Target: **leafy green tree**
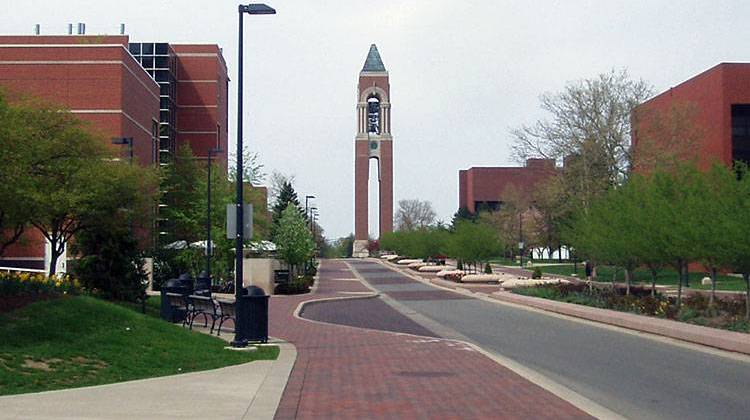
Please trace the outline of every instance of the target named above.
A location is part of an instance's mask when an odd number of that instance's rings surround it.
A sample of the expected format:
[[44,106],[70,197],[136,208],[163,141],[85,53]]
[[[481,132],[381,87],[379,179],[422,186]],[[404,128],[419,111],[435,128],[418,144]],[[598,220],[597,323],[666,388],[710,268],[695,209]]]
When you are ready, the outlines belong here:
[[290,272],[294,273],[296,267],[309,261],[314,255],[315,249],[315,245],[313,237],[297,207],[293,204],[289,204],[282,214],[276,234],[277,255],[290,266]]
[[735,169],[739,180],[735,185],[735,192],[731,195],[733,199],[730,212],[733,216],[727,220],[728,224],[722,234],[728,236],[731,242],[730,267],[736,272],[741,274],[745,282],[746,288],[745,311],[745,320],[750,322],[750,243],[747,239],[750,235],[750,176],[747,165],[740,163],[736,163]]
[[276,201],[272,209],[272,223],[270,231],[271,241],[276,242],[276,238],[281,225],[281,220],[283,216],[283,212],[291,205],[300,215],[304,212],[300,207],[299,200],[291,182],[287,180],[283,182],[277,196]]
[[33,155],[34,145],[30,143],[34,140],[30,135],[30,126],[26,124],[34,121],[33,117],[25,117],[24,113],[30,111],[18,106],[12,106],[8,101],[5,94],[0,90],[0,148],[1,152],[0,157],[0,210],[0,256],[4,253],[5,249],[20,239],[26,227],[30,210],[24,201],[18,198],[27,195],[30,187],[29,180],[25,175],[27,170],[35,160]]
[[[206,174],[199,161],[195,159],[192,150],[188,144],[182,144],[177,150],[173,164],[167,166],[162,184],[163,188],[166,192],[163,201],[165,205],[161,215],[168,221],[164,243],[168,244],[177,241],[184,241],[189,244],[205,238],[206,190]],[[226,211],[222,208],[221,213]]]
[[29,165],[27,175],[30,188],[24,199],[30,210],[29,222],[51,243],[51,254],[50,275],[55,273],[56,264],[66,245],[74,235],[89,227],[98,220],[105,219],[120,211],[134,210],[134,204],[141,202],[145,198],[153,203],[152,199],[157,189],[149,183],[152,179],[147,169],[139,169],[113,161],[106,140],[93,134],[81,121],[71,114],[51,105],[38,105],[33,111],[24,113],[24,121],[27,125],[29,135],[35,140],[29,144],[34,161]]
[[486,262],[492,257],[500,254],[504,247],[502,242],[495,229],[485,223],[465,221],[462,221],[457,224],[455,229],[451,234],[447,242],[446,248],[448,255],[464,262],[472,262],[476,268],[476,262]]

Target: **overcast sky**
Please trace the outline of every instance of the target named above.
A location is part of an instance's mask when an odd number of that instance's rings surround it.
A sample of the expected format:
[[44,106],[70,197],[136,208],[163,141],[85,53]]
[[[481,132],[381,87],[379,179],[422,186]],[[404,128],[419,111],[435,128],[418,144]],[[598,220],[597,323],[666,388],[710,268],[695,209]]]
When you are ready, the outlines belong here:
[[[278,11],[278,15],[245,17],[245,137],[252,150],[259,152],[267,173],[278,171],[295,175],[298,194],[316,194],[322,225],[330,238],[353,232],[353,145],[355,133],[356,82],[371,43],[376,43],[390,76],[394,146],[395,201],[411,197],[431,201],[441,219],[448,221],[458,205],[458,170],[474,166],[515,165],[510,156],[509,129],[544,116],[537,106],[540,93],[559,90],[569,81],[591,77],[614,68],[627,67],[633,77],[646,79],[660,92],[720,62],[750,60],[750,1],[583,1],[415,0],[409,1],[367,0],[268,0]],[[215,43],[223,47],[230,74],[230,143],[234,143],[233,127],[236,120],[237,2],[184,0],[73,1],[0,1],[0,32],[7,34],[32,34],[34,23],[42,24],[42,34],[66,34],[67,23],[86,22],[88,34],[117,34],[121,22],[134,42]]]

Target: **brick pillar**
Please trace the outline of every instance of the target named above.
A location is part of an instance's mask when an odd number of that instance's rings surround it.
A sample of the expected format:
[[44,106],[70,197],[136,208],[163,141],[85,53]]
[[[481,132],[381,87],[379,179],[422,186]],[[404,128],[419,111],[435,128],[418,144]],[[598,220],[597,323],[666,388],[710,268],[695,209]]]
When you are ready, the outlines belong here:
[[369,236],[368,227],[368,194],[369,172],[369,154],[367,141],[359,140],[355,142],[355,177],[354,181],[355,185],[355,240],[362,240],[367,241]]
[[380,172],[379,195],[379,234],[381,238],[384,233],[393,232],[393,171],[392,148],[392,141],[385,140],[380,143],[380,151],[379,168]]

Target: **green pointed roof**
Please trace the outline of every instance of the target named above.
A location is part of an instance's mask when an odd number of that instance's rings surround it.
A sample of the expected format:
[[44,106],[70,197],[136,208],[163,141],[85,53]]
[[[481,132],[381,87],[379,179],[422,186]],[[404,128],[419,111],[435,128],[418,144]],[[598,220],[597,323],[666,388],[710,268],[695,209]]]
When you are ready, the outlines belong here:
[[364,72],[385,72],[386,70],[383,63],[377,48],[375,44],[372,44],[362,70]]

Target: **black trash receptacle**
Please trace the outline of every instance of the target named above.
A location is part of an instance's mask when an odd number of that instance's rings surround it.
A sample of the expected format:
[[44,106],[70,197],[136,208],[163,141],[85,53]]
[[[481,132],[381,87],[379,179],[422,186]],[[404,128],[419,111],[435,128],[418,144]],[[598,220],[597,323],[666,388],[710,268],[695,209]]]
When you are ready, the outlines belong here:
[[244,316],[244,322],[241,321],[237,323],[244,327],[240,335],[248,341],[266,343],[268,340],[268,303],[269,297],[262,288],[255,286],[250,286],[244,289],[242,299],[242,303],[235,316]]
[[193,293],[193,280],[186,274],[181,274],[178,279],[170,279],[161,287],[161,293],[160,314],[163,319],[172,322],[180,322],[184,320],[186,316],[186,311],[183,309],[176,309],[171,306],[166,293],[175,293],[187,296]]
[[195,285],[195,289],[193,293],[195,295],[202,296],[211,297],[211,280],[206,271],[202,271],[196,279]]

